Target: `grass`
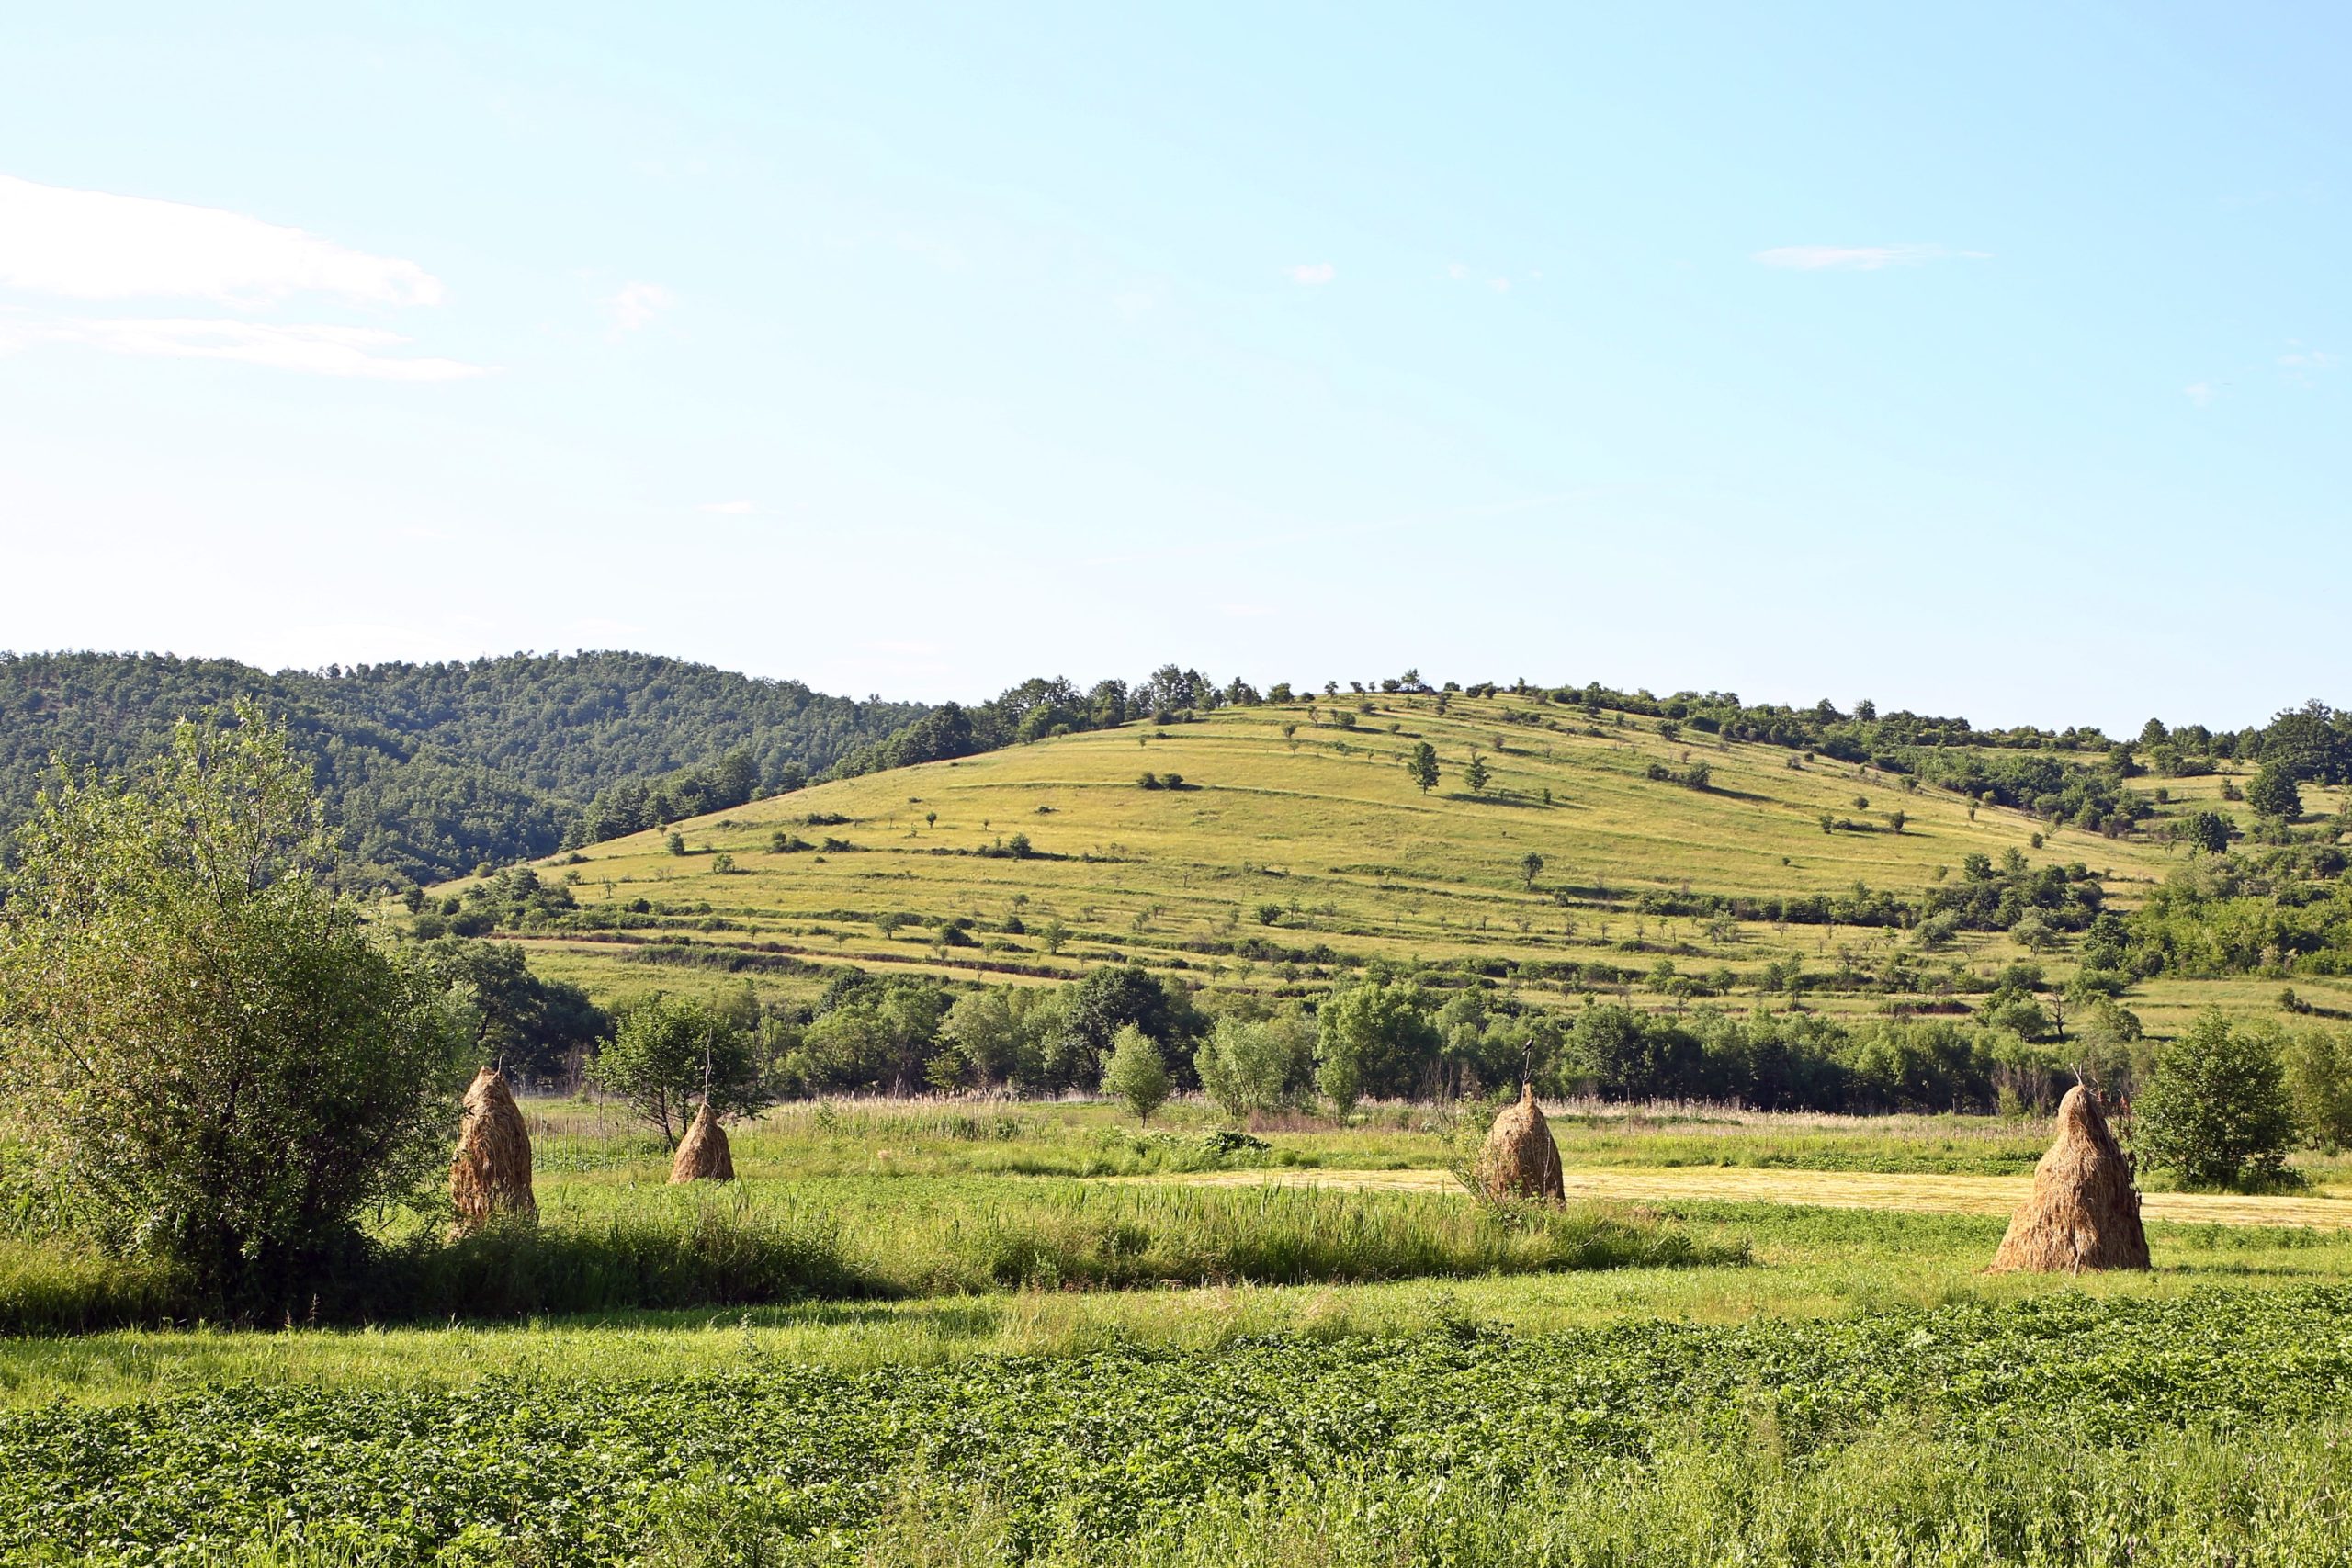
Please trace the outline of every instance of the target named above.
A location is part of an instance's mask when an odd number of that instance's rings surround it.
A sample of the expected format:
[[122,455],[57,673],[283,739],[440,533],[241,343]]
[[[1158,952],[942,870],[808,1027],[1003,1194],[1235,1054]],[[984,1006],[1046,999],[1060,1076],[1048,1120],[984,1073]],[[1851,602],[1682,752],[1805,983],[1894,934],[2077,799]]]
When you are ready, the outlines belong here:
[[[1644,917],[1635,905],[1645,891],[1771,895],[1846,891],[1859,882],[1916,897],[1973,852],[2088,863],[2126,908],[2179,863],[2152,838],[2103,839],[1924,787],[1906,793],[1893,775],[1764,746],[1682,739],[1510,698],[1459,700],[1441,717],[1428,698],[1376,697],[1352,730],[1308,725],[1304,705],[1222,710],[1195,724],[1127,727],[820,786],[679,825],[691,853],[673,856],[657,832],[592,846],[580,864],[544,863],[590,908],[645,899],[674,911],[617,942],[526,931],[534,965],[607,998],[657,988],[713,991],[752,976],[763,988],[806,994],[839,963],[957,979],[1037,984],[1123,958],[1229,988],[1287,992],[1373,960],[1476,963],[1501,975],[1521,962],[1604,964],[1640,977],[1665,958],[1684,973],[1728,970],[1745,993],[1767,964],[1796,958],[1817,971],[1896,951],[1902,932]],[[873,923],[884,912],[975,921],[978,947],[940,948],[910,932],[893,941]],[[768,842],[814,812],[849,819],[822,830],[854,845],[853,852],[773,854]],[[1423,737],[1448,761],[1448,783],[1424,797],[1398,761]],[[2026,956],[2003,935],[1967,934],[1951,954],[1982,970]],[[2207,993],[2200,983],[2171,983],[2147,997],[2159,1027],[2175,1026]],[[1699,792],[1644,776],[1650,763],[1684,767],[1686,752],[1713,769],[1714,788]],[[1498,771],[1487,797],[1470,797],[1452,774],[1475,745]],[[2163,816],[2219,806],[2218,779],[2181,781]],[[2352,1008],[2352,986],[2297,978],[2316,1003]],[[1814,994],[1827,1011],[1874,1012],[1883,996]],[[1142,770],[1181,773],[1193,788],[1173,793],[1135,787]],[[1029,861],[978,856],[1017,832],[1040,852]],[[699,965],[635,962],[653,937]],[[1821,832],[1823,811],[1864,821],[1871,830]],[[1527,1000],[1557,1004],[1568,994],[1549,982],[1521,987]],[[2231,1000],[2273,1009],[2276,981]],[[1637,978],[1628,988],[1646,1006],[1672,1005]],[[1041,932],[1057,923],[1069,933],[1060,952],[1047,952]],[[1531,886],[1520,863],[1532,851],[1545,864]],[[732,856],[734,874],[714,873],[719,852]],[[1898,834],[1883,818],[1896,807],[1907,817]]]
[[[1906,1212],[1946,1187],[2013,1186],[2047,1127],[1989,1118],[1768,1116],[1700,1106],[1570,1107],[1556,1122],[1571,1179],[1616,1198],[1553,1214],[1487,1212],[1449,1185],[1453,1119],[1430,1108],[1375,1107],[1361,1126],[1303,1117],[1261,1129],[1266,1149],[1212,1157],[1204,1108],[1180,1102],[1145,1134],[1104,1106],[874,1102],[785,1108],[735,1136],[741,1182],[672,1189],[662,1148],[586,1103],[531,1101],[542,1225],[443,1247],[435,1231],[393,1230],[369,1325],[150,1328],[0,1337],[0,1562],[1275,1563],[1869,1562],[2342,1562],[2352,1422],[2352,1229],[2177,1222],[2151,1197],[2153,1272],[2086,1278],[1984,1275],[2003,1213]],[[0,1311],[157,1300],[169,1280],[25,1235],[0,1238]]]

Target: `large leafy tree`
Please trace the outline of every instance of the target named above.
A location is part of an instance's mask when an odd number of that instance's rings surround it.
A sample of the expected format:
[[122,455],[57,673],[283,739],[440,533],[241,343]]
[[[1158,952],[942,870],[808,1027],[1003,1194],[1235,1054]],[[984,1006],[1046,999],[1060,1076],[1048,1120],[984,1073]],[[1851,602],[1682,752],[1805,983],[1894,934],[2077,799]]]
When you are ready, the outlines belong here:
[[2233,1022],[2219,1010],[2210,1010],[2158,1055],[2153,1082],[2134,1106],[2133,1132],[2136,1146],[2153,1166],[2176,1171],[2191,1185],[2227,1186],[2274,1181],[2285,1175],[2285,1155],[2294,1140],[2294,1122],[2275,1026]]
[[306,772],[256,707],[240,706],[232,725],[181,723],[169,750],[128,781],[74,776],[42,795],[17,837],[17,868],[0,902],[0,1088],[74,1213],[114,1249],[160,1255],[182,1266],[200,1297],[245,1312],[293,1298],[350,1256],[363,1211],[415,1198],[443,1159],[454,1116],[455,1036],[441,986],[424,965],[395,959],[369,939],[358,910],[327,885],[335,869]]

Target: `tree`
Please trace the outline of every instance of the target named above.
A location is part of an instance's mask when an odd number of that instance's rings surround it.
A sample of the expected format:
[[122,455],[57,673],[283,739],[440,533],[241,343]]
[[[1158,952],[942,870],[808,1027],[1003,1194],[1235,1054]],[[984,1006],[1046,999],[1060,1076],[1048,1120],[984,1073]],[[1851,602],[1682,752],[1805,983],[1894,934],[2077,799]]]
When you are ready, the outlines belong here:
[[2301,815],[2302,808],[2301,795],[2293,773],[2287,766],[2278,762],[2265,762],[2245,791],[2246,803],[2261,815],[2290,821]]
[[1069,927],[1057,918],[1050,918],[1039,930],[1040,943],[1049,955],[1057,955],[1067,943],[1069,937]]
[[1474,795],[1482,795],[1491,777],[1490,771],[1480,754],[1474,749],[1463,774],[1464,782]]
[[1520,863],[1523,875],[1524,884],[1527,889],[1532,890],[1536,879],[1544,868],[1544,858],[1539,853],[1532,851],[1523,856]]
[[2217,812],[2204,810],[2197,813],[2183,825],[2183,835],[2193,848],[2213,855],[2226,852],[2230,840],[2230,827],[2226,818]]
[[1366,982],[1334,991],[1317,1013],[1316,1051],[1317,1084],[1343,1115],[1363,1096],[1401,1096],[1414,1093],[1425,1073],[1433,1067],[1442,1043],[1425,995],[1411,984]]
[[1218,1017],[1211,1032],[1194,1055],[1194,1067],[1204,1090],[1227,1116],[1238,1122],[1256,1112],[1272,1111],[1289,1103],[1294,1085],[1302,1082],[1312,1066],[1312,1034],[1304,1021],[1295,1016],[1257,1021],[1230,1014]]
[[720,1117],[755,1114],[776,1100],[754,1034],[739,1017],[731,1017],[697,999],[655,993],[619,1010],[614,1039],[600,1047],[588,1065],[587,1077],[600,1089],[617,1098],[674,1146],[706,1099]]
[[1102,1057],[1102,1082],[1104,1089],[1124,1102],[1146,1124],[1150,1114],[1166,1101],[1171,1088],[1167,1065],[1159,1046],[1138,1027],[1131,1023],[1117,1030],[1112,1049]]
[[673,830],[666,834],[665,842],[668,852],[674,856],[684,856],[688,852],[682,833]]
[[73,777],[41,797],[16,837],[17,868],[0,905],[0,1085],[11,1119],[106,1247],[162,1255],[186,1269],[200,1296],[239,1313],[292,1301],[349,1261],[363,1211],[416,1201],[445,1160],[454,1121],[458,1040],[441,983],[422,960],[389,954],[370,940],[358,908],[329,889],[337,867],[305,769],[290,756],[286,731],[241,704],[231,726],[181,723],[168,751],[127,782]]
[[568,981],[542,979],[528,970],[518,944],[447,937],[423,945],[418,955],[447,993],[467,1060],[498,1067],[519,1078],[546,1080],[570,1077],[611,1025],[611,1020],[581,987]]
[[1407,771],[1422,794],[1427,795],[1440,781],[1440,763],[1434,746],[1425,740],[1417,743],[1406,760]]
[[2174,1170],[2192,1185],[2230,1187],[2276,1181],[2285,1175],[2284,1157],[2295,1133],[2274,1025],[2243,1023],[2233,1026],[2226,1014],[2210,1010],[2157,1057],[2153,1082],[2134,1105],[2133,1141],[2153,1167]]
[[2352,1145],[2352,1032],[2312,1029],[2296,1032],[2288,1037],[2281,1054],[2284,1076],[2298,1130],[2306,1143],[2332,1151]]

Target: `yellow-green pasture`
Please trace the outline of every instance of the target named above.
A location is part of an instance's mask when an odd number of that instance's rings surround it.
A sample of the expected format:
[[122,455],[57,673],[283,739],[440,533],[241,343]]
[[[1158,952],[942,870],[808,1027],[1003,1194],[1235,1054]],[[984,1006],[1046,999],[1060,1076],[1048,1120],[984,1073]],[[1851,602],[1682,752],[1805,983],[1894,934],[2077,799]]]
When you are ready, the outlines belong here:
[[[1499,698],[1456,700],[1442,716],[1431,697],[1386,696],[1243,708],[1162,728],[1142,723],[813,787],[677,826],[687,853],[671,853],[665,831],[636,834],[541,864],[589,908],[646,901],[667,915],[620,942],[528,934],[535,965],[606,996],[741,983],[719,972],[627,963],[628,945],[652,938],[739,950],[775,971],[793,960],[999,982],[1043,982],[1125,958],[1224,986],[1268,989],[1337,960],[1609,963],[1646,976],[1663,959],[1685,975],[1726,972],[1744,988],[1766,964],[1794,958],[1817,970],[1884,954],[1910,940],[1898,930],[1645,917],[1634,906],[1645,891],[1715,893],[1755,897],[1883,889],[1915,897],[1975,853],[2087,864],[2126,908],[2181,862],[2159,837],[2168,817],[2222,804],[2220,777],[2163,782],[2173,797],[2152,832],[2118,840],[2064,828],[1860,766],[1691,734],[1668,742],[1653,723]],[[1986,968],[2023,955],[2003,936],[1970,935],[1938,957]],[[1425,795],[1402,763],[1423,739],[1441,755],[1443,781]],[[1645,776],[1654,764],[1683,775],[1702,763],[1711,773],[1704,790]],[[972,920],[971,947],[940,945],[936,920]],[[1493,772],[1482,795],[1462,779],[1474,750]],[[1182,778],[1180,790],[1139,788],[1143,773]],[[775,853],[780,831],[821,847]],[[996,854],[1019,835],[1033,857]],[[2333,795],[2311,791],[2312,810],[2335,809]],[[895,914],[910,922],[893,935],[876,923]]]

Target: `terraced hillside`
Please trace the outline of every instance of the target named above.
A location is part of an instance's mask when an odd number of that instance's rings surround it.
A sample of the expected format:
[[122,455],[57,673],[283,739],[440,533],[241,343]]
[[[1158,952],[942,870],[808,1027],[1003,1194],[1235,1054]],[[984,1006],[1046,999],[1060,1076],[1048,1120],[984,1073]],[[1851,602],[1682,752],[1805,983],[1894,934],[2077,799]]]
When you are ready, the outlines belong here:
[[[2011,934],[1981,919],[1930,919],[1971,880],[2064,886],[2079,928],[2083,899],[2128,909],[2187,857],[2166,836],[2173,818],[2205,809],[2253,818],[2222,798],[2229,774],[2135,783],[2166,797],[2141,829],[2117,839],[2064,827],[1897,774],[1770,745],[1660,734],[1656,721],[1515,699],[1417,694],[1222,708],[1191,723],[1140,723],[820,785],[686,822],[539,862],[536,877],[437,888],[431,903],[527,942],[535,968],[580,981],[600,996],[741,983],[812,990],[845,963],[981,980],[1051,980],[1125,959],[1222,987],[1300,992],[1372,963],[1463,964],[1518,982],[1532,1000],[1613,992],[1654,1007],[1796,998],[1834,1010],[1962,1010],[2013,961],[2040,963],[2053,992],[2072,963],[2070,921]],[[2215,989],[2269,1001],[2277,984],[2164,980],[2131,998],[2157,1028]],[[1440,781],[1425,793],[1406,764],[1423,741],[1439,755]],[[2352,1007],[2352,987],[2306,982],[2306,995]],[[2339,809],[2335,793],[2312,788],[2308,813]],[[1487,772],[1476,790],[1464,777],[1475,756]]]

